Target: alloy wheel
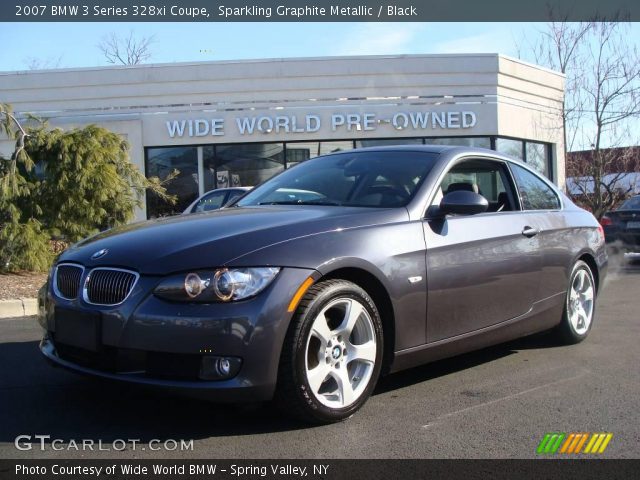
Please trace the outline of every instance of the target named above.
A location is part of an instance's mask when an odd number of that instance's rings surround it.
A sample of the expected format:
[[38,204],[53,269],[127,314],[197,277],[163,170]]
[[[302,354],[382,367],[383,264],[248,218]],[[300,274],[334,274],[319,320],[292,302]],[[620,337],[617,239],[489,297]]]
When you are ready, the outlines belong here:
[[373,321],[365,306],[355,298],[337,298],[327,304],[314,319],[306,346],[305,374],[312,392],[319,402],[330,408],[347,408],[356,402],[362,395],[370,381],[375,366],[377,351],[376,337]]
[[592,278],[585,269],[580,269],[574,277],[570,289],[570,293],[567,302],[569,320],[575,332],[579,335],[585,334],[588,330],[592,321],[594,305],[594,287]]

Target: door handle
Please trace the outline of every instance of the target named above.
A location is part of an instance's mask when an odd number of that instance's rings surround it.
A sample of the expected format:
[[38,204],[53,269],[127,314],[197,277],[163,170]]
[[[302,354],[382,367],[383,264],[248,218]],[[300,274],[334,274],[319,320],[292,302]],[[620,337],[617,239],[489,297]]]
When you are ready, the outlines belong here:
[[521,233],[525,236],[529,238],[533,237],[540,233],[540,229],[528,226],[525,226]]

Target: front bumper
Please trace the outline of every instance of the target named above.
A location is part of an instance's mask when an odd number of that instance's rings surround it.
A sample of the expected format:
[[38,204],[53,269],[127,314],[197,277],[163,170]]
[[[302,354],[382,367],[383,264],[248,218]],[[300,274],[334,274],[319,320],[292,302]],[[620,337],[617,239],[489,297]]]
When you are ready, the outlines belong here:
[[[281,349],[292,314],[287,311],[289,302],[305,279],[314,274],[313,270],[284,268],[268,288],[255,297],[244,301],[227,303],[191,304],[170,302],[157,298],[151,292],[162,278],[142,276],[127,300],[117,307],[106,307],[87,304],[80,298],[68,300],[55,296],[50,287],[45,290],[39,321],[46,332],[39,349],[49,361],[76,372],[111,379],[170,389],[193,396],[219,401],[261,401],[271,399],[275,390]],[[62,310],[83,318],[99,318],[97,348],[81,348],[76,345],[66,345],[56,340],[56,318]],[[198,380],[197,366],[205,355],[237,357],[243,361],[236,377],[224,380]]]

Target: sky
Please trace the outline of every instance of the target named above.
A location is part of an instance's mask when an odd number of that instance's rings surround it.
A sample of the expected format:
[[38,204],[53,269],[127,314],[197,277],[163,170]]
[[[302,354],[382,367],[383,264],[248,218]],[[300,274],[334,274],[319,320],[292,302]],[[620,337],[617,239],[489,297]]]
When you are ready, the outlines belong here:
[[[0,71],[26,70],[33,59],[44,67],[87,67],[107,64],[97,46],[101,39],[111,31],[123,37],[133,31],[138,36],[154,36],[153,57],[148,63],[317,56],[385,54],[474,53],[500,53],[518,57],[518,45],[526,45],[534,40],[544,24],[526,23],[274,23],[10,23],[0,24],[0,44],[11,47],[0,50]],[[633,38],[640,39],[640,23],[632,27]]]
[[[120,37],[126,37],[132,32],[137,38],[154,36],[151,48],[153,57],[145,63],[160,63],[298,57],[357,55],[474,53],[499,53],[534,62],[530,47],[545,28],[545,23],[382,23],[322,23],[296,22],[225,23],[221,22],[201,23],[89,23],[0,23],[0,72],[26,70],[35,64],[42,68],[77,68],[109,65],[97,46],[106,35],[113,33]],[[640,23],[633,23],[627,31],[630,44],[640,45]]]

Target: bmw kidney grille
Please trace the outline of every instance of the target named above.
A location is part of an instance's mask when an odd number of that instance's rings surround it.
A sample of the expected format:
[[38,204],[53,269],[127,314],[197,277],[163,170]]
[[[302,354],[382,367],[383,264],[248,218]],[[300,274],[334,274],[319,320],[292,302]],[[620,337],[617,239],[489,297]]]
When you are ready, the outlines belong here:
[[116,305],[122,303],[129,295],[138,278],[138,274],[127,270],[106,268],[97,268],[92,270],[86,278],[83,292],[84,300],[91,304],[102,305]]
[[83,271],[83,267],[77,265],[67,264],[61,264],[56,269],[56,278],[55,280],[56,292],[60,297],[68,299],[73,299],[77,297],[80,287],[80,283]]

